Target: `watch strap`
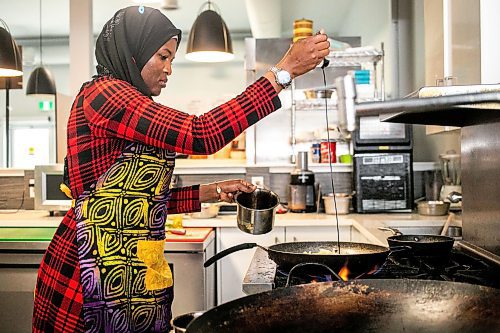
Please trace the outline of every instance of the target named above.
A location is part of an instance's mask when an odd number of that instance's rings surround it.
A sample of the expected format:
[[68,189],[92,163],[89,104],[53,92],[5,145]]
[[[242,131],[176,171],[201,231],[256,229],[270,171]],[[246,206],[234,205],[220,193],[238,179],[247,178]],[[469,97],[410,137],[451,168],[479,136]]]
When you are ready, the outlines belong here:
[[[291,84],[292,80],[290,79],[291,80],[287,83],[285,83],[279,82],[278,77],[278,72],[282,71],[286,71],[284,69],[274,66],[272,66],[269,70],[274,74],[275,78],[275,82],[284,89],[288,88]],[[290,77],[291,79],[291,74]]]

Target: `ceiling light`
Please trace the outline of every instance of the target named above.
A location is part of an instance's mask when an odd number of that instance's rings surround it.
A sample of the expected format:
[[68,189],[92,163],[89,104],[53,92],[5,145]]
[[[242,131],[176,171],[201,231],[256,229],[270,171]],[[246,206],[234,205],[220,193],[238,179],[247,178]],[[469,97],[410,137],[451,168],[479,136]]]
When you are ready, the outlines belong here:
[[55,81],[48,69],[43,67],[42,52],[42,9],[41,0],[39,1],[40,21],[39,42],[40,62],[40,66],[35,69],[30,75],[27,85],[26,92],[27,95],[37,95],[44,94],[55,95],[56,93]]
[[40,66],[33,70],[30,76],[27,84],[26,93],[27,95],[34,94],[38,95],[42,94],[55,95],[56,91],[55,82],[53,77],[48,69],[42,66]]
[[20,50],[12,36],[6,23],[0,18],[0,23],[6,28],[0,27],[0,77],[5,77],[6,82],[5,87],[6,92],[5,129],[5,148],[6,146],[5,154],[6,157],[5,162],[5,166],[10,168],[10,131],[9,127],[10,109],[10,96],[9,92],[10,88],[10,77],[15,77],[22,76],[22,59]]
[[222,62],[232,60],[234,57],[230,33],[222,17],[215,11],[211,9],[212,3],[208,0],[201,8],[208,4],[208,9],[199,14],[192,26],[187,44],[186,59],[199,62]]
[[11,35],[7,25],[1,18],[0,21],[5,27],[0,27],[0,77],[9,77],[20,76],[23,74],[22,69],[22,59],[17,44]]
[[161,3],[161,8],[163,9],[170,10],[174,10],[179,8],[177,0],[162,0]]

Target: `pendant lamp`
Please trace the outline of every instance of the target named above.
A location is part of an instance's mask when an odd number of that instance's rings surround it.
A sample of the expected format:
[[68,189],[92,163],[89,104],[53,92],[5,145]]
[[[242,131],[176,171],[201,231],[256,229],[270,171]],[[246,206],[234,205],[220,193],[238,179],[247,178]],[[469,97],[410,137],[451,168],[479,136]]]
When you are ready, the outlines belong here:
[[6,77],[6,83],[5,87],[6,93],[5,129],[5,143],[6,151],[5,155],[6,157],[5,166],[10,167],[10,137],[9,133],[10,131],[9,127],[10,109],[10,96],[9,92],[10,88],[10,77],[20,76],[23,74],[22,69],[22,59],[21,54],[16,42],[12,37],[6,23],[0,18],[0,23],[5,27],[0,27],[0,77]]
[[22,61],[20,53],[17,44],[11,35],[8,27],[6,23],[0,18],[0,22],[4,27],[0,27],[0,77],[9,77],[20,76],[23,74],[22,69]]
[[216,11],[212,10],[212,4],[209,0],[199,9],[201,10],[206,4],[209,8],[200,13],[192,26],[187,44],[186,59],[199,62],[222,62],[232,60],[234,57],[230,33],[223,19]]
[[40,66],[34,69],[30,76],[28,80],[26,91],[26,95],[44,94],[55,95],[56,91],[55,82],[49,70],[43,67],[42,54],[42,9],[41,0],[39,1],[40,19],[39,48],[40,56]]

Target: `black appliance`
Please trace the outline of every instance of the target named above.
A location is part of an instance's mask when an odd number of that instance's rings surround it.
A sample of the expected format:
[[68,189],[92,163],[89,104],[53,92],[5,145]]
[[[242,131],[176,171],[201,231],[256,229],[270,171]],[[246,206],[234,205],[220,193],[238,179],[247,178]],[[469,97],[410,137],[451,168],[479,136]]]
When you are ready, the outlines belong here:
[[357,128],[353,137],[353,148],[354,152],[353,167],[353,181],[355,193],[353,204],[354,209],[359,213],[394,212],[410,212],[413,208],[413,151],[412,126],[405,124],[380,122],[378,116],[370,117],[357,117]]
[[368,213],[394,211],[398,212],[407,211],[411,211],[413,207],[412,152],[402,152],[372,153],[354,153],[354,182],[355,194],[353,204],[358,213]]
[[383,122],[379,121],[379,116],[369,116],[365,117],[356,117],[357,128],[353,136],[353,144],[355,152],[400,151],[411,151],[413,146],[412,133],[412,125],[406,124]]

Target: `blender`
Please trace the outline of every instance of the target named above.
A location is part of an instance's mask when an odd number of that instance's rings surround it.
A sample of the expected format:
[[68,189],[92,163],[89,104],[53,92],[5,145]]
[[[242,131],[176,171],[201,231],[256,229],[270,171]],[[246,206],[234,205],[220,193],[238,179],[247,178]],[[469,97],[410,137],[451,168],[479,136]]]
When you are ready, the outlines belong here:
[[290,211],[298,213],[303,213],[316,212],[317,210],[316,198],[315,177],[313,172],[308,169],[308,152],[298,152],[296,167],[291,173],[290,186],[289,184],[290,194],[288,204]]
[[442,174],[443,182],[440,193],[440,201],[450,202],[450,208],[452,210],[461,210],[461,201],[457,202],[451,202],[448,197],[450,193],[455,192],[462,193],[461,182],[460,154],[455,153],[455,151],[451,151],[439,155],[441,166],[441,170]]

